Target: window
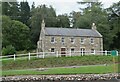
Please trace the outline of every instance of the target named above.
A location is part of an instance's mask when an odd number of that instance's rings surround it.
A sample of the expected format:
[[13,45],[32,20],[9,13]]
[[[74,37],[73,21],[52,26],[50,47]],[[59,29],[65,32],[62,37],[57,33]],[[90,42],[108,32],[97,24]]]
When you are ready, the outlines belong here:
[[85,53],[85,48],[80,48],[80,51],[83,56]]
[[82,43],[80,44],[84,44],[84,38],[81,38],[80,42]]
[[71,38],[71,42],[74,43],[74,38]]
[[62,37],[61,40],[62,43],[66,42],[64,41],[64,37]]
[[51,52],[55,52],[55,48],[51,48]]
[[74,52],[74,48],[71,48],[71,52]]
[[51,42],[54,43],[55,42],[55,38],[53,37],[51,37]]
[[94,39],[92,37],[90,40],[91,44],[94,44]]
[[91,49],[91,54],[94,54],[94,49]]

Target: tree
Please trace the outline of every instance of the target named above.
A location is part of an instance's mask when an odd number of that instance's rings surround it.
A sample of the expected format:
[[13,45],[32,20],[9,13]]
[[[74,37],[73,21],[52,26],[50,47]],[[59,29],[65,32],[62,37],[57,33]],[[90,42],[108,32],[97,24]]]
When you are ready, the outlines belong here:
[[[103,36],[104,49],[110,50],[108,49],[110,49],[110,45],[112,42],[112,36],[113,38],[111,31],[108,19],[108,16],[106,10],[102,8],[102,6],[101,2],[89,2],[91,4],[86,6],[88,7],[82,9],[81,15],[77,18],[72,21],[74,21],[73,25],[74,23],[74,27],[81,28],[87,28],[85,29],[89,28],[90,30],[92,23],[95,23],[97,27],[97,29]],[[86,2],[83,4],[88,4],[88,2]]]
[[51,7],[53,6],[47,7],[46,5],[42,5],[40,6],[39,6],[32,10],[31,19],[28,21],[30,21],[31,33],[31,41],[36,45],[39,38],[41,27],[41,22],[44,18],[46,25],[46,27],[55,27],[57,23],[56,14],[55,10]]
[[10,17],[11,19],[15,20],[19,20],[19,5],[17,1],[13,2],[2,2],[2,15],[6,15]]
[[28,23],[28,22],[30,15],[30,7],[28,3],[29,2],[20,2],[20,16],[19,21],[20,21],[28,26],[29,26]]
[[64,27],[62,28],[67,27],[65,28],[69,27],[70,27],[70,23],[69,18],[67,15],[67,14],[63,15],[58,15],[57,18],[58,19],[57,26],[60,27]]
[[76,23],[76,22],[81,16],[81,12],[76,12],[74,11],[70,13],[70,18],[72,18],[72,20],[70,21],[73,25],[74,28]]
[[30,35],[29,37],[30,31],[29,27],[28,27],[24,24],[23,23],[18,21],[12,20],[8,17],[6,16],[2,16],[2,38],[3,36],[2,40],[3,38],[2,43],[3,45],[1,46],[5,47],[9,45],[11,45],[17,50],[22,50],[29,49],[31,44],[30,43],[30,38],[29,40]]
[[120,31],[120,0],[118,3],[114,3],[112,6],[107,9],[109,20],[110,27],[112,31],[111,32],[113,36],[113,41],[111,45],[111,49],[119,49],[120,51],[120,46],[118,46],[119,44],[120,35],[119,37]]
[[16,53],[16,51],[15,49],[12,45],[8,45],[8,47],[7,45],[5,49],[5,46],[2,50],[2,55],[12,55]]
[[120,51],[120,40],[119,42],[120,38],[120,32],[118,32],[113,38],[113,43],[111,45],[111,49],[116,49]]
[[33,2],[31,8],[31,10],[35,9],[35,2]]

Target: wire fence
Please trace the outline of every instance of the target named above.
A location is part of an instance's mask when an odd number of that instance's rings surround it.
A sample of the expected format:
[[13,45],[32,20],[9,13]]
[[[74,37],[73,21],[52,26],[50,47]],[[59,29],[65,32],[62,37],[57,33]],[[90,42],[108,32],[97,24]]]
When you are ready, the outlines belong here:
[[[30,60],[32,58],[41,58],[54,57],[62,57],[62,56],[66,57],[70,56],[68,57],[74,56],[78,56],[91,55],[111,55],[111,51],[106,51],[108,50],[102,51],[97,51],[93,50],[95,51],[90,52],[92,51],[69,51],[57,52],[59,51],[53,52],[43,52],[29,53],[31,52],[24,54],[17,54],[4,56],[0,56],[0,61],[5,60],[13,59],[15,61],[17,59],[26,59]],[[118,53],[119,53],[117,50],[117,55],[118,57]]]

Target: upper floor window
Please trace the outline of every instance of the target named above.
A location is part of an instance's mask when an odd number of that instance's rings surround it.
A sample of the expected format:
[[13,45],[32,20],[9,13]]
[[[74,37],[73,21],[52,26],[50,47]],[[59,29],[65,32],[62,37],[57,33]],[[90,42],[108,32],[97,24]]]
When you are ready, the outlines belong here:
[[94,44],[94,39],[92,37],[90,40],[91,44]]
[[55,38],[53,37],[51,37],[51,42],[54,43],[55,42]]
[[81,38],[80,41],[81,44],[84,44],[84,38]]
[[65,41],[64,37],[62,37],[61,40],[62,43],[66,42]]
[[74,43],[74,38],[71,38],[71,42]]

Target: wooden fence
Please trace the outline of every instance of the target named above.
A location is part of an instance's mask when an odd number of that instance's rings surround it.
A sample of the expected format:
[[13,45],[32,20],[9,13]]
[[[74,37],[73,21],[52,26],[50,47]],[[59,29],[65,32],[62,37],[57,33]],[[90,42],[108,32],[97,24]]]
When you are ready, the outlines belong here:
[[[24,54],[17,54],[4,56],[0,56],[0,62],[2,60],[6,60],[13,59],[15,61],[17,59],[21,59],[25,58],[29,60],[34,57],[36,58],[40,58],[53,57],[57,57],[66,56],[64,57],[73,56],[78,56],[91,55],[111,55],[111,51],[106,51],[108,50],[102,51],[96,51],[94,50],[93,52],[89,51],[65,51],[65,54],[62,54],[57,51],[55,52],[43,52],[29,53],[31,52]],[[117,57],[118,55],[118,50],[117,52]]]

